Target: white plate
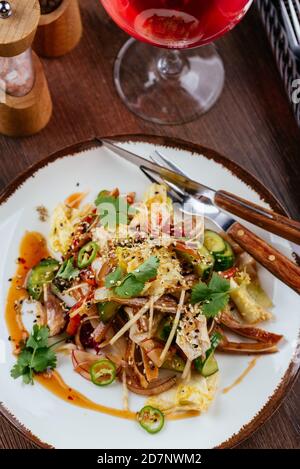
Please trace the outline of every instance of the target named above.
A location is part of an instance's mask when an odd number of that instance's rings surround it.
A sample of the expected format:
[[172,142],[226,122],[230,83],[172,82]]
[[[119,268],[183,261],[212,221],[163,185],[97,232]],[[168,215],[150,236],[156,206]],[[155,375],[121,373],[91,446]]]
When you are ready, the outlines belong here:
[[[298,368],[297,352],[300,323],[300,303],[299,296],[264,270],[260,268],[261,280],[274,302],[274,319],[265,326],[268,330],[284,334],[285,339],[280,345],[279,353],[263,356],[241,383],[226,394],[222,393],[223,388],[233,383],[247,367],[252,357],[220,355],[218,359],[221,372],[220,386],[216,399],[207,413],[195,418],[168,422],[159,434],[152,436],[143,431],[136,423],[74,406],[59,399],[38,384],[27,386],[10,378],[10,370],[15,360],[12,356],[4,314],[7,293],[9,286],[8,278],[14,276],[20,241],[26,230],[35,230],[47,235],[49,226],[38,219],[36,207],[42,204],[50,210],[79,188],[75,184],[80,183],[79,190],[90,191],[89,196],[92,201],[99,189],[119,187],[122,191],[136,191],[140,198],[149,182],[137,168],[95,144],[78,145],[78,151],[69,150],[53,156],[30,170],[7,189],[0,200],[0,239],[1,253],[0,276],[1,282],[0,355],[0,371],[1,375],[0,398],[3,414],[29,438],[57,448],[204,448],[233,446],[249,435],[273,412],[288,390]],[[209,150],[164,140],[171,146],[157,146],[192,177],[215,188],[228,190],[257,203],[265,204],[258,193],[262,194],[276,205],[274,198],[252,177],[232,163]],[[94,401],[108,406],[121,408],[121,387],[117,382],[108,389],[97,388],[73,372],[69,358],[61,358],[57,368],[67,383]],[[161,140],[153,138],[147,141],[140,141],[121,144],[142,156],[149,155]],[[288,243],[257,228],[252,229],[285,253],[291,255]],[[145,399],[131,394],[130,405],[133,410],[139,410]],[[189,149],[198,152],[198,157],[193,156]]]

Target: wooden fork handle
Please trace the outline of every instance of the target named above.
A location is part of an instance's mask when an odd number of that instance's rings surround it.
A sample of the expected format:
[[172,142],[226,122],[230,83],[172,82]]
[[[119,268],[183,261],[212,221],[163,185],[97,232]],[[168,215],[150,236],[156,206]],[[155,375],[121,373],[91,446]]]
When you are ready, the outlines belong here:
[[284,283],[300,294],[300,268],[285,256],[249,230],[236,221],[227,231],[227,232],[238,244],[270,272]]
[[248,201],[225,191],[218,191],[215,196],[215,203],[221,208],[245,220],[297,244],[300,244],[300,222],[296,221]]

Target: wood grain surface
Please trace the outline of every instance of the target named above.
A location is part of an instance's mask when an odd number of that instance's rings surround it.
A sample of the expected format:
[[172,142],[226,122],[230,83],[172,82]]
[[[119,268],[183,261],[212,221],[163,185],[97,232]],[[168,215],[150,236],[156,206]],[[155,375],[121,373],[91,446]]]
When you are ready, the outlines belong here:
[[[300,218],[300,165],[299,161],[300,133],[292,115],[266,36],[255,8],[250,11],[246,18],[234,31],[218,41],[217,45],[224,60],[226,69],[226,84],[222,97],[214,108],[199,120],[182,126],[170,127],[161,127],[144,122],[128,112],[117,97],[112,80],[112,66],[118,50],[127,38],[107,16],[97,0],[81,0],[84,31],[82,41],[74,51],[60,59],[43,60],[54,102],[54,113],[48,127],[36,136],[17,140],[0,137],[0,189],[4,188],[9,182],[30,165],[58,149],[96,135],[142,133],[175,136],[218,150],[243,166],[265,183],[279,199],[295,219]],[[300,448],[300,379],[298,379],[280,408],[270,420],[239,448]],[[33,448],[29,443],[1,418],[0,423],[0,448]],[[50,183],[48,190],[53,190]]]

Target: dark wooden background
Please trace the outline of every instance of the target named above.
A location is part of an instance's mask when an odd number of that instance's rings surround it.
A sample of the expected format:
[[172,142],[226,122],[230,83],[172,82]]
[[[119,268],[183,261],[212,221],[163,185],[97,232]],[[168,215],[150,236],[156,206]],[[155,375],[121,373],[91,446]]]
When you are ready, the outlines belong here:
[[[31,164],[67,145],[98,135],[141,133],[175,136],[216,149],[242,165],[265,183],[288,209],[291,215],[300,218],[300,131],[294,120],[263,28],[257,11],[253,8],[242,23],[231,33],[219,40],[217,44],[226,66],[226,85],[221,99],[209,113],[193,123],[174,127],[165,127],[148,124],[129,113],[117,97],[112,80],[112,68],[116,54],[126,37],[105,14],[98,0],[81,0],[84,29],[84,35],[80,44],[72,53],[60,59],[43,61],[54,101],[54,114],[48,127],[38,135],[29,138],[14,140],[0,136],[0,189],[4,188],[10,181]],[[239,448],[300,448],[300,378],[298,380],[280,408],[271,419],[250,438]],[[31,448],[34,447],[15,431],[4,419],[0,417],[0,448]],[[50,184],[48,190],[53,190]]]

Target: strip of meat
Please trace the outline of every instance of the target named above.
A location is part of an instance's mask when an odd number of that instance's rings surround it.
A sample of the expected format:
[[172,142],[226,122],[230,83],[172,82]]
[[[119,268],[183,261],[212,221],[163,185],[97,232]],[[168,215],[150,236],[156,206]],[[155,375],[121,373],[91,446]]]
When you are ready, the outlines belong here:
[[266,331],[262,329],[249,326],[243,324],[239,322],[233,318],[226,312],[222,312],[220,318],[220,322],[231,330],[240,335],[246,337],[251,338],[260,342],[272,344],[274,345],[278,343],[284,336]]
[[60,301],[51,291],[51,286],[48,284],[44,284],[44,301],[47,317],[47,324],[49,328],[51,337],[56,335],[60,333],[63,328],[64,328],[66,323],[65,314]]
[[133,383],[132,383],[128,381],[127,382],[128,389],[137,394],[148,396],[151,396],[160,394],[168,390],[176,384],[176,376],[171,376],[171,377],[164,379],[154,381],[150,384],[149,385],[147,389],[142,388]]

